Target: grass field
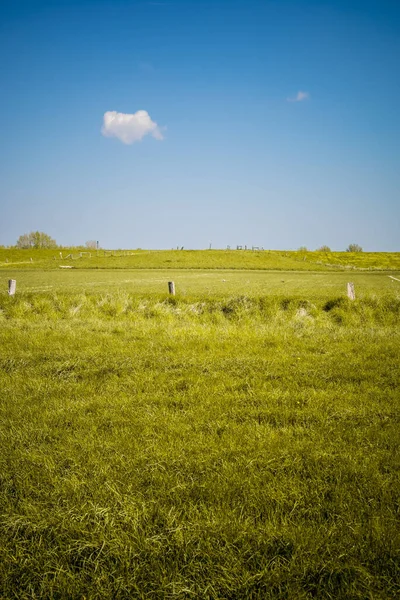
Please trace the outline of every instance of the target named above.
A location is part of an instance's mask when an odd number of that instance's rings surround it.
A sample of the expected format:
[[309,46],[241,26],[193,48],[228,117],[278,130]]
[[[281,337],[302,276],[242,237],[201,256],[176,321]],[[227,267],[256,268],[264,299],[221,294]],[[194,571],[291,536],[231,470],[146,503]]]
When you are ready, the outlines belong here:
[[236,269],[316,271],[353,270],[400,270],[400,253],[299,252],[235,250],[226,251],[220,250],[146,251],[142,250],[128,251],[96,251],[80,255],[80,251],[75,249],[63,249],[60,256],[60,250],[34,250],[0,249],[0,269],[8,269],[11,264],[14,270],[21,269],[59,269],[60,265],[71,266],[75,269],[182,269]]
[[100,293],[115,292],[119,290],[136,294],[160,295],[168,291],[168,281],[174,280],[178,295],[183,296],[200,295],[205,296],[258,295],[277,295],[302,296],[309,299],[322,299],[345,294],[348,280],[354,282],[357,296],[362,297],[375,294],[379,296],[389,293],[400,292],[400,271],[365,271],[339,272],[305,271],[296,272],[241,270],[204,270],[186,269],[174,270],[140,269],[133,270],[109,269],[96,270],[80,269],[45,271],[35,269],[31,270],[13,270],[9,269],[0,271],[0,289],[4,293],[8,292],[8,279],[16,279],[18,292],[40,294],[50,292],[73,293],[77,292]]
[[[321,271],[197,270],[148,268],[117,270],[16,268],[8,263],[0,272],[0,444],[0,598],[125,599],[135,598],[276,599],[395,600],[400,594],[399,548],[400,473],[399,430],[400,281],[398,271]],[[357,300],[351,303],[345,296],[346,281],[355,281]],[[8,277],[17,278],[17,296],[6,295]],[[179,295],[168,298],[166,281],[175,280]]]

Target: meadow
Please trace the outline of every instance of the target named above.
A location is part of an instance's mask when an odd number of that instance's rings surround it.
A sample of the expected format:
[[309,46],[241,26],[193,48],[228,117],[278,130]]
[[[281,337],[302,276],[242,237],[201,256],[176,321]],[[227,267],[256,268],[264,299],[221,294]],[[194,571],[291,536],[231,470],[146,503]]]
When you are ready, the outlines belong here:
[[[0,598],[74,598],[337,599],[394,599],[400,596],[399,549],[400,470],[399,427],[400,284],[396,257],[386,257],[393,270],[371,269],[370,258],[350,272],[330,267],[309,270],[273,268],[244,270],[239,262],[229,269],[160,268],[156,260],[145,267],[69,269],[3,266],[0,272],[0,439]],[[347,280],[355,281],[357,299],[352,302],[344,295]],[[17,278],[16,297],[5,294],[8,277]],[[165,283],[172,278],[177,283],[177,297],[167,296]]]
[[89,251],[83,248],[26,250],[11,248],[1,248],[0,253],[0,271],[11,266],[14,270],[25,269],[53,270],[63,266],[69,266],[75,269],[175,269],[222,269],[300,271],[371,270],[400,270],[400,253],[363,253],[306,251],[210,250],[109,250]]
[[0,290],[7,292],[9,279],[16,279],[18,292],[39,294],[50,292],[74,293],[78,292],[100,294],[122,291],[143,295],[159,296],[168,291],[168,281],[173,280],[180,298],[195,295],[204,297],[215,296],[230,296],[241,295],[252,296],[275,295],[301,296],[310,299],[325,299],[345,293],[348,280],[354,282],[357,296],[364,297],[372,294],[381,295],[399,290],[400,282],[400,271],[376,271],[372,272],[356,271],[351,272],[295,271],[286,272],[267,270],[229,270],[171,269],[167,270],[155,269],[104,269],[54,270],[50,272],[36,269],[28,270],[0,270]]

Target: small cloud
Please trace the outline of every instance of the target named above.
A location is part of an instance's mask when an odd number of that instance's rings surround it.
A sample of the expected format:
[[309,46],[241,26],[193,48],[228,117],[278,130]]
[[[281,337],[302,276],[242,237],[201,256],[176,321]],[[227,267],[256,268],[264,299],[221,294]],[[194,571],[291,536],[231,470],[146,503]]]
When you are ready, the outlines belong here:
[[287,98],[287,101],[292,102],[301,102],[309,99],[310,98],[310,94],[308,92],[300,91],[299,91],[296,96],[291,98]]
[[125,144],[131,144],[138,141],[141,141],[143,137],[149,134],[155,139],[160,140],[164,140],[160,127],[150,117],[147,111],[140,110],[133,114],[127,114],[114,111],[109,111],[104,114],[103,120],[102,135],[106,137],[116,137]]

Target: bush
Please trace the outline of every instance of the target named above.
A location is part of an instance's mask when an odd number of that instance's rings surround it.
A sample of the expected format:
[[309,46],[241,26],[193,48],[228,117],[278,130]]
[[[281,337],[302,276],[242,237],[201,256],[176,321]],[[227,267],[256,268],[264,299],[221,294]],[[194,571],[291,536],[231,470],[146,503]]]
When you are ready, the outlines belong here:
[[357,244],[350,244],[346,250],[346,252],[362,252],[363,250],[361,246]]
[[17,248],[25,249],[34,248],[36,249],[41,248],[56,248],[57,246],[56,241],[47,234],[43,232],[36,231],[28,234],[24,234],[19,237],[16,244]]

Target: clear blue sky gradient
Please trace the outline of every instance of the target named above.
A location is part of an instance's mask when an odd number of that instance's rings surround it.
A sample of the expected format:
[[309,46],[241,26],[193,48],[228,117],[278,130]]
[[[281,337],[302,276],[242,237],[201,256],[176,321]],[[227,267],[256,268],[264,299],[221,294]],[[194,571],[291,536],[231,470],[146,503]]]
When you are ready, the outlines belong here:
[[[0,244],[14,244],[20,234],[38,229],[51,234],[61,245],[82,244],[92,238],[109,248],[169,248],[179,246],[198,248],[254,245],[277,249],[316,248],[324,243],[339,251],[354,241],[370,251],[400,251],[400,1],[313,0],[276,1],[228,0],[103,1],[99,0],[1,0],[0,9],[1,94],[0,179]],[[167,128],[163,142],[149,136],[129,146],[100,134],[105,111],[134,112],[145,109],[159,126]],[[288,102],[301,90],[311,95],[302,102]]]

